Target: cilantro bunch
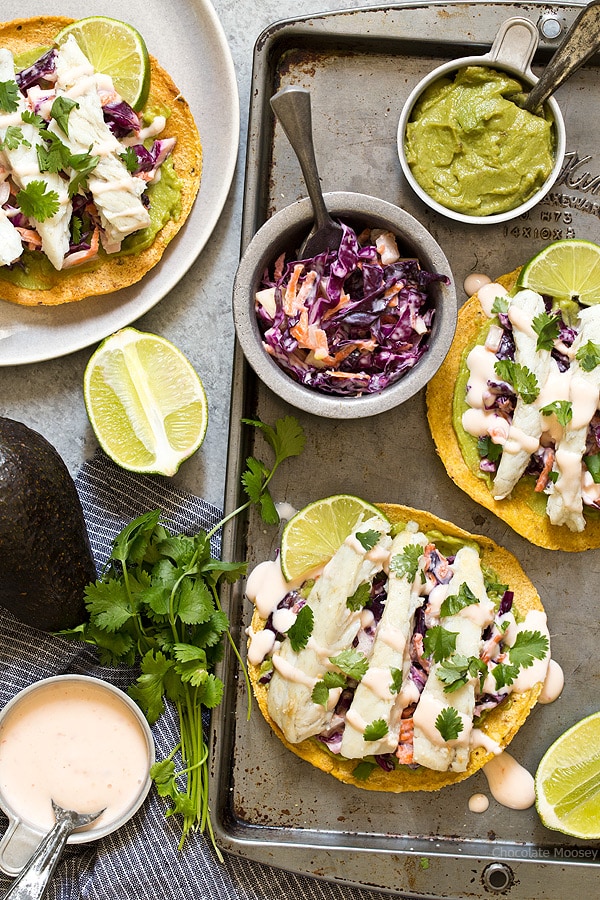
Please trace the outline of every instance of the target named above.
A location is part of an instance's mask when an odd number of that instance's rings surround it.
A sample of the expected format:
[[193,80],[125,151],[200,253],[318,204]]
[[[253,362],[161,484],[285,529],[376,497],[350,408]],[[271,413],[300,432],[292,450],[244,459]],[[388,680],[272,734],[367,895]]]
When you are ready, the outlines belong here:
[[182,815],[180,849],[191,830],[207,830],[214,846],[215,842],[208,803],[209,779],[208,752],[203,730],[202,711],[214,709],[223,697],[223,683],[214,673],[214,666],[223,657],[225,639],[229,641],[239,662],[241,658],[229,630],[229,619],[220,606],[219,587],[224,582],[233,582],[246,573],[246,563],[224,562],[211,555],[210,538],[229,520],[255,502],[259,505],[264,520],[275,525],[279,519],[267,485],[281,462],[302,452],[305,434],[293,416],[278,420],[274,428],[258,420],[243,420],[261,430],[275,457],[270,467],[250,456],[242,481],[249,500],[208,531],[200,530],[196,535],[172,534],[160,522],[160,509],[146,512],[129,523],[116,538],[100,579],[86,587],[85,598],[89,620],[61,635],[95,645],[103,664],[139,665],[139,675],[127,692],[136,701],[152,725],[163,715],[166,699],[175,705],[179,722],[179,741],[166,758],[155,763],[150,772],[159,794],[172,802],[166,815]]

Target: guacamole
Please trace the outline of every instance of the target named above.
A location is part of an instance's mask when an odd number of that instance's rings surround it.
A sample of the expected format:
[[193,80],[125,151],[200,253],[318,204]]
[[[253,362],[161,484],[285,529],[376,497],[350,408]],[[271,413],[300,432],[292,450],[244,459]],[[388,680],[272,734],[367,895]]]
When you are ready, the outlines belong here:
[[554,132],[552,119],[526,111],[510,99],[524,90],[519,81],[504,72],[481,66],[471,66],[458,70],[454,78],[443,77],[431,84],[416,103],[406,128],[405,154],[413,175],[427,194],[444,207],[467,215],[485,216],[509,211],[527,200],[542,186],[554,166]]

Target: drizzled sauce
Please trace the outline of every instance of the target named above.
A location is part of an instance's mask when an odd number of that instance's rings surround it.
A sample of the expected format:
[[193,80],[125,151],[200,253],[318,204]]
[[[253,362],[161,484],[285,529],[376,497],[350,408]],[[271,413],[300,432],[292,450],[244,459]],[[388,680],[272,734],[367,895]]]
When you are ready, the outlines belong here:
[[534,777],[508,753],[505,751],[493,758],[483,766],[483,771],[487,779],[491,794],[499,803],[511,809],[522,810],[530,808],[535,803]]

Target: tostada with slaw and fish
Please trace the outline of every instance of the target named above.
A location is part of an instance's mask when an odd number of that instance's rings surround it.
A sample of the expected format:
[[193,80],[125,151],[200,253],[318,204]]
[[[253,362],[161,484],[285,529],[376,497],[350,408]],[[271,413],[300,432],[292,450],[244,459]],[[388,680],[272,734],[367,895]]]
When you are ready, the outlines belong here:
[[486,537],[475,536],[427,512],[384,503],[361,513],[348,535],[319,568],[286,582],[280,557],[258,564],[247,579],[246,594],[255,606],[248,642],[248,666],[253,689],[263,716],[279,739],[295,754],[343,782],[371,790],[397,792],[438,789],[469,777],[505,748],[523,724],[542,690],[550,660],[550,644],[545,612],[537,592],[513,555]]
[[532,543],[550,549],[579,551],[600,546],[600,307],[596,298],[594,270],[600,271],[600,248],[588,241],[556,241],[524,267],[483,286],[460,309],[456,335],[447,358],[427,388],[428,419],[437,450],[451,478],[476,501],[492,511]]
[[191,111],[170,77],[154,58],[149,57],[150,91],[137,111],[118,93],[110,75],[95,70],[73,34],[61,35],[75,20],[43,16],[0,24],[0,298],[23,305],[54,305],[119,290],[138,281],[159,262],[167,246],[187,219],[199,188],[202,166],[202,144]]

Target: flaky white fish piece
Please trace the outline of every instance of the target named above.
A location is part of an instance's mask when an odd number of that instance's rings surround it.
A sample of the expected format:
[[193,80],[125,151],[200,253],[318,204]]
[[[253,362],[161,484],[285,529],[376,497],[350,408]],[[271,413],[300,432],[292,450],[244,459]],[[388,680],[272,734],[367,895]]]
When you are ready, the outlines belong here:
[[[403,685],[410,669],[410,640],[414,625],[415,612],[424,601],[424,596],[419,595],[420,580],[418,570],[415,577],[395,572],[392,564],[388,575],[387,596],[382,616],[377,628],[367,672],[357,687],[350,707],[347,712],[340,753],[346,758],[357,759],[369,755],[395,752],[398,744],[402,711],[407,704],[403,699],[402,689],[392,692],[393,669],[403,672]],[[423,532],[406,529],[393,538],[390,553],[391,564],[395,555],[403,553],[409,545],[423,550],[428,541]],[[381,719],[386,722],[388,729],[387,734],[379,740],[369,741],[364,740],[365,726]]]
[[[465,771],[469,762],[470,750],[470,740],[475,703],[475,682],[471,679],[463,686],[449,693],[444,690],[445,685],[437,675],[442,663],[433,662],[424,688],[414,714],[413,758],[416,763],[438,771]],[[453,566],[453,575],[449,583],[447,597],[458,593],[462,584],[466,584],[479,601],[463,608],[459,613],[442,617],[440,623],[445,629],[456,634],[455,652],[466,657],[479,656],[483,629],[494,620],[494,606],[487,596],[478,551],[470,546],[463,546],[457,552]],[[451,706],[459,715],[462,727],[456,740],[445,741],[435,724],[438,715]]]
[[[381,517],[373,516],[368,520],[358,523],[353,532],[326,565],[307,598],[307,604],[313,612],[314,622],[312,633],[306,646],[302,650],[294,651],[289,640],[283,642],[279,652],[272,654],[274,670],[269,686],[268,709],[270,715],[291,743],[298,743],[309,737],[323,732],[331,721],[342,688],[330,689],[327,707],[313,702],[311,696],[315,685],[322,679],[325,672],[334,669],[329,659],[350,647],[360,628],[361,610],[350,610],[346,602],[364,582],[370,582],[387,562],[391,540],[388,533],[390,524]],[[374,547],[367,552],[354,535],[370,530],[379,532],[380,536]]]
[[[33,219],[32,224],[40,237],[43,251],[57,271],[62,269],[64,258],[69,249],[72,207],[66,182],[56,173],[40,172],[38,157],[36,148],[43,143],[38,127],[23,121],[21,115],[28,109],[24,97],[19,93],[17,100],[17,108],[14,113],[0,114],[0,139],[5,140],[7,127],[13,126],[20,129],[22,138],[14,149],[5,146],[0,155],[16,185],[23,190],[34,181],[42,181],[46,183],[46,193],[51,191],[56,193],[59,205],[57,212],[52,216],[41,221]],[[12,53],[4,48],[0,48],[0,81],[15,81],[15,68]]]
[[0,207],[0,265],[9,265],[17,260],[22,254],[23,248],[20,234],[6,215],[3,209]]
[[74,37],[70,36],[60,49],[57,57],[55,86],[58,94],[75,101],[77,105],[71,109],[68,116],[67,135],[54,119],[49,127],[74,154],[87,153],[99,157],[98,163],[88,178],[88,185],[99,213],[105,234],[105,241],[111,252],[117,249],[126,236],[150,225],[150,216],[140,197],[147,186],[144,180],[129,173],[124,163],[120,158],[123,148],[104,120],[101,103],[97,91],[98,75],[79,47]]
[[[547,500],[547,513],[553,525],[566,525],[571,531],[582,532],[586,524],[583,512],[582,479],[582,460],[586,447],[586,441],[589,423],[598,408],[600,393],[600,365],[596,365],[591,371],[586,371],[575,357],[570,365],[570,393],[573,417],[564,429],[555,451],[555,469],[558,475]],[[584,347],[590,341],[600,347],[600,307],[593,306],[580,311],[580,329],[577,342],[577,349]]]
[[[531,455],[538,447],[543,428],[541,413],[535,403],[526,403],[519,395],[516,405],[512,422],[493,484],[493,497],[497,500],[503,499],[510,493],[525,471]],[[540,390],[546,382],[550,373],[551,357],[550,351],[544,349],[536,350],[537,336],[531,326],[533,319],[545,311],[544,299],[535,292],[527,289],[519,292],[511,300],[509,315],[513,324],[513,332],[515,344],[515,363],[528,368],[535,376]]]

